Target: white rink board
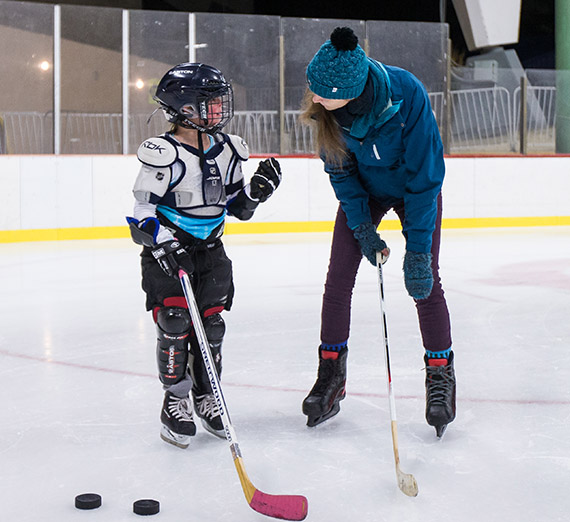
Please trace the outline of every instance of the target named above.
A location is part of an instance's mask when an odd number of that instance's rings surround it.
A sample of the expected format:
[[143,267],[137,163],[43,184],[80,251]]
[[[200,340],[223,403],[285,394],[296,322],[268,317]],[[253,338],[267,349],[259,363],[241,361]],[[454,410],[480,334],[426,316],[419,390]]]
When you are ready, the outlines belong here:
[[[112,227],[125,225],[125,216],[131,213],[133,204],[132,187],[139,168],[139,163],[135,156],[41,156],[0,156],[0,202],[5,210],[0,218],[0,230],[21,230],[93,227]],[[570,157],[497,157],[493,158],[446,158],[447,171],[444,186],[444,218],[483,218],[570,216],[570,203],[567,195],[570,191]],[[319,158],[280,158],[283,174],[282,185],[267,205],[261,205],[253,218],[252,222],[304,222],[333,220],[337,203]],[[256,168],[260,158],[252,158],[243,165],[248,179]]]

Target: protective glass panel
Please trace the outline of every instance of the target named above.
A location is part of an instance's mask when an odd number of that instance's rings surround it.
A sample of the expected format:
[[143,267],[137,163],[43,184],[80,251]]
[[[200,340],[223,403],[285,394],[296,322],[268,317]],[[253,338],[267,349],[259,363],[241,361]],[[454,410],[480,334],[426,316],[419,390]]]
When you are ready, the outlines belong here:
[[87,154],[109,154],[122,153],[122,9],[72,6],[61,6],[61,132],[60,149],[62,153]]
[[156,112],[148,122],[149,118],[158,105],[153,100],[157,84],[166,72],[175,65],[189,61],[189,15],[185,13],[178,13],[154,11],[129,11],[129,110],[129,153],[135,153],[142,141],[151,136],[160,134],[168,130],[169,126],[161,111]]
[[231,83],[234,91],[234,118],[223,131],[239,135],[248,143],[251,153],[279,152],[279,18],[268,16],[211,14],[197,13],[196,18],[196,60],[217,67]]
[[[449,153],[516,153],[524,149],[531,153],[570,153],[570,130],[566,129],[570,114],[564,102],[570,92],[568,73],[557,71],[523,70],[510,50],[495,49],[483,55],[471,57],[465,67],[451,67],[447,77],[448,25],[434,23],[285,18],[253,15],[195,14],[153,11],[129,11],[129,68],[128,73],[129,117],[129,152],[133,154],[144,139],[168,130],[168,124],[160,112],[147,122],[157,105],[152,99],[158,81],[171,66],[190,60],[190,20],[195,19],[195,60],[219,67],[234,85],[236,116],[224,130],[245,137],[253,153],[313,153],[312,131],[298,123],[302,97],[306,89],[305,70],[308,63],[336,26],[351,26],[369,55],[384,63],[405,68],[417,76],[426,87]],[[123,10],[112,8],[66,6],[61,6],[61,153],[122,153]],[[29,154],[54,153],[54,75],[54,6],[0,0],[0,48],[3,52],[0,74],[4,81],[0,93],[0,153]],[[282,42],[284,75],[280,78],[280,46]],[[521,91],[521,76],[527,79],[526,91]],[[279,114],[282,101],[286,110]]]
[[307,88],[305,73],[308,64],[336,27],[352,27],[359,40],[360,45],[364,47],[366,29],[365,22],[353,20],[282,18],[282,32],[284,40],[285,70],[285,112],[284,116],[285,126],[283,137],[285,142],[282,146],[282,150],[287,153],[297,154],[314,152],[312,133],[310,128],[300,124],[298,120],[301,110],[302,99]]
[[447,67],[448,24],[414,22],[368,21],[367,27],[369,42],[369,56],[385,64],[397,66],[412,72],[425,86],[429,93],[444,92]]
[[521,121],[523,115],[526,122],[525,134],[526,146],[526,153],[570,153],[570,112],[567,103],[557,103],[557,100],[568,100],[570,92],[570,75],[568,71],[544,70],[526,70],[527,83],[525,96],[526,104],[524,108],[526,115],[522,111],[522,88],[520,84],[514,91],[513,117],[515,130],[513,141],[520,140],[515,145],[516,150],[520,151]]
[[284,39],[285,69],[285,110],[299,110],[306,87],[305,71],[308,64],[319,49],[325,42],[336,27],[352,27],[359,40],[360,45],[364,47],[366,28],[365,22],[353,20],[315,19],[291,18],[282,18],[282,31]]
[[2,80],[2,89],[0,89],[0,154],[40,154],[53,152],[53,6],[14,2],[0,2],[0,49],[2,49],[2,59],[0,63],[0,76]]
[[[555,118],[552,118],[553,138],[552,137],[553,146],[550,150],[555,150],[557,153],[570,154],[570,105],[568,101],[570,98],[570,70],[557,70],[555,73],[555,79],[551,77],[552,79],[550,90],[553,96],[556,96],[554,100],[548,103],[543,103],[542,107],[548,107],[551,112],[550,106],[554,105]],[[545,84],[547,80],[548,71],[542,71]]]
[[447,148],[447,126],[448,122],[447,99],[444,95],[446,91],[448,34],[449,30],[448,24],[417,22],[368,21],[367,26],[369,41],[369,56],[385,64],[400,67],[409,71],[417,77],[424,85],[429,93],[430,101],[444,141]]

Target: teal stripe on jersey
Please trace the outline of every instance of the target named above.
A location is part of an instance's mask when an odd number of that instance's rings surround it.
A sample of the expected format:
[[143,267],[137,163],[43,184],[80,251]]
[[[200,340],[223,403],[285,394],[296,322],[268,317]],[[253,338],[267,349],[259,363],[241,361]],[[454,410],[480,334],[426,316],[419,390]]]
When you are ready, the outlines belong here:
[[226,210],[221,217],[210,219],[201,219],[184,216],[169,207],[157,205],[157,211],[164,215],[170,221],[178,227],[186,232],[199,239],[207,239],[215,228],[219,226],[225,219]]

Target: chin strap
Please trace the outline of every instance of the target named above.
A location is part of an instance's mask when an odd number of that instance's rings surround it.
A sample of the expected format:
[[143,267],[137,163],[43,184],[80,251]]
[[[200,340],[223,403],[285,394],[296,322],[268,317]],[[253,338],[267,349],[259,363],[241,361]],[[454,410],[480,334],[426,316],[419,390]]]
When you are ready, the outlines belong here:
[[203,141],[204,132],[200,130],[198,130],[198,140],[199,158],[199,162],[202,172],[204,172],[205,154],[204,150]]
[[146,122],[147,126],[149,124],[151,120],[155,113],[161,109],[162,108],[158,107],[154,109],[154,110],[149,116]]

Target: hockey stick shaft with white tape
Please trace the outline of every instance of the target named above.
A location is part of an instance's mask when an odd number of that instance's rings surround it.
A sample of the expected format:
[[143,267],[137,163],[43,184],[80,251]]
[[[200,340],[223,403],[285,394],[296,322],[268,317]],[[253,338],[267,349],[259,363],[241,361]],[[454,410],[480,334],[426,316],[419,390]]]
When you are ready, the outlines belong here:
[[416,480],[413,475],[404,473],[400,468],[400,463],[398,441],[395,400],[392,379],[388,339],[387,323],[385,310],[384,287],[382,264],[382,254],[378,251],[376,261],[378,273],[378,278],[380,299],[382,334],[383,340],[388,392],[393,448],[398,486],[403,493],[409,496],[417,496],[418,492],[418,488]]
[[180,269],[178,274],[188,306],[194,329],[211,386],[224,428],[226,438],[229,443],[235,466],[247,501],[251,508],[260,513],[271,517],[289,520],[302,520],[306,517],[308,509],[308,500],[302,495],[273,495],[262,492],[254,486],[247,475],[235,431],[230,418],[207,338],[189,277],[184,270]]

